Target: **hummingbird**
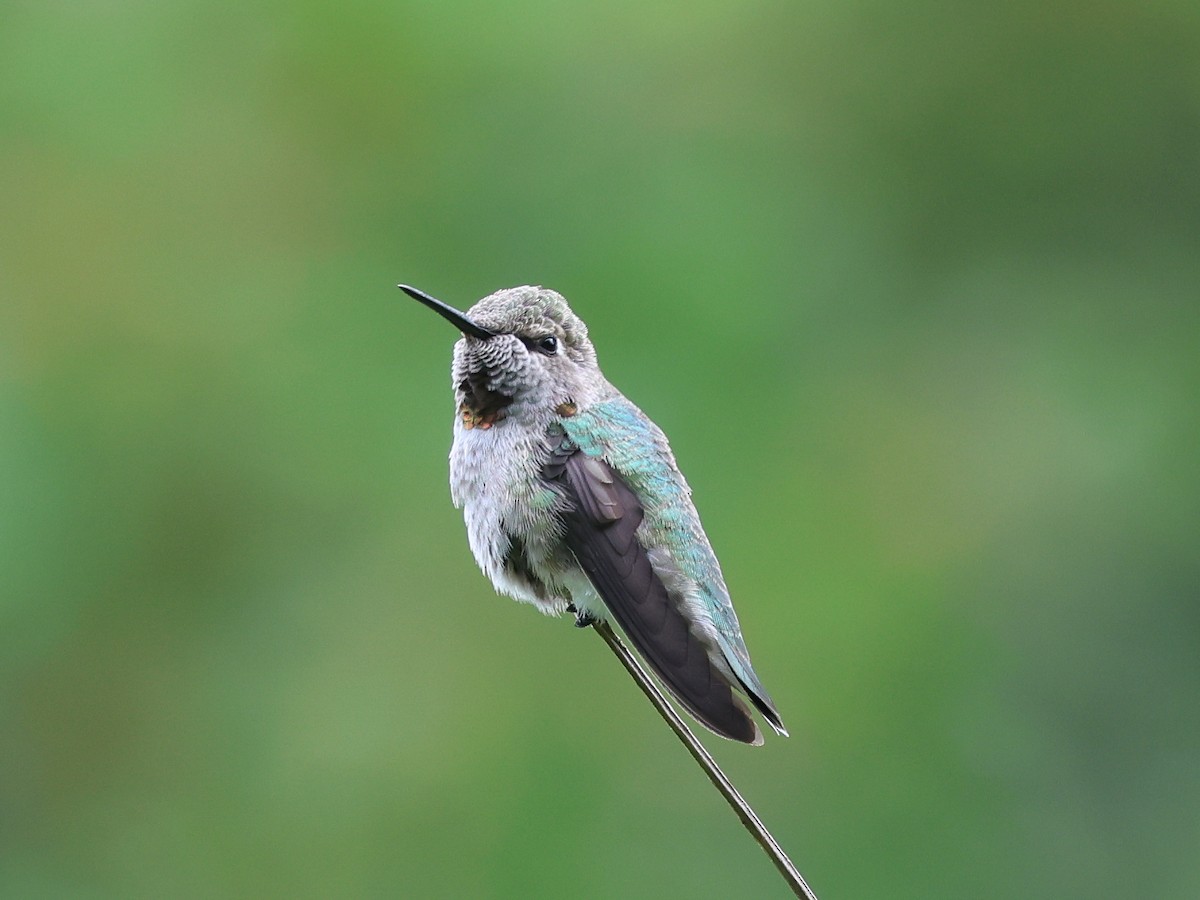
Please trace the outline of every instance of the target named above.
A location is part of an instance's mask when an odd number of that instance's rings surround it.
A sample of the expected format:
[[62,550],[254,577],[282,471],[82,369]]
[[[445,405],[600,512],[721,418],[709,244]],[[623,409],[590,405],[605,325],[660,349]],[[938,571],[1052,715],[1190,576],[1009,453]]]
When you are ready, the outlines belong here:
[[581,628],[602,620],[614,620],[673,697],[701,724],[722,737],[758,746],[764,740],[743,696],[780,735],[788,735],[775,705],[755,672],[720,568],[664,432],[603,376],[586,326],[559,293],[539,286],[514,287],[485,296],[464,313],[411,286],[398,285],[406,293],[443,317],[462,333],[453,350],[452,381],[456,409],[449,463],[453,505],[463,510],[470,548],[478,565],[497,590],[551,615],[572,612]]

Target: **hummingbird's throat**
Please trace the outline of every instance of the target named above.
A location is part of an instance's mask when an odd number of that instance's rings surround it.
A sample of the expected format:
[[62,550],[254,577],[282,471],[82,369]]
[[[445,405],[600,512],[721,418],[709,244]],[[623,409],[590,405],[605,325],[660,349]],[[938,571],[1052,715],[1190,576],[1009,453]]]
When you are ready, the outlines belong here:
[[464,427],[469,430],[477,428],[481,430],[487,430],[506,417],[506,410],[502,408],[485,413],[473,411],[465,402],[460,408],[461,419]]
[[461,400],[459,408],[462,423],[466,429],[489,429],[507,416],[507,407],[515,400],[508,394],[488,389],[486,376],[476,373],[462,380],[459,384]]

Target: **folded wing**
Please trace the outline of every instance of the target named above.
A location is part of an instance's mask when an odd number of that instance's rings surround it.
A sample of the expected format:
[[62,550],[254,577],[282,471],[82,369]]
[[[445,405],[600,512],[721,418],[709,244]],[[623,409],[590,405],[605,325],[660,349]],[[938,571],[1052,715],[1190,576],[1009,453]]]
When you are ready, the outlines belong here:
[[618,625],[675,698],[700,722],[719,735],[747,743],[762,743],[761,733],[723,674],[712,663],[707,645],[691,631],[687,620],[652,567],[647,553],[635,534],[645,514],[641,503],[619,474],[602,460],[585,454],[565,440],[546,466],[544,476],[559,485],[571,502],[571,509],[562,516],[566,542]]

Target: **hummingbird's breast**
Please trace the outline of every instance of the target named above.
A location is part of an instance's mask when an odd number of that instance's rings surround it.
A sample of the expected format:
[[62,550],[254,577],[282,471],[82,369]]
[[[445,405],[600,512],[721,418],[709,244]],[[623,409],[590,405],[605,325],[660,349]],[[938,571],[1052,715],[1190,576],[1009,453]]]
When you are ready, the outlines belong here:
[[462,414],[455,424],[450,460],[451,495],[456,506],[462,508],[472,555],[498,591],[538,606],[544,612],[560,612],[568,601],[559,585],[561,572],[572,565],[562,546],[558,517],[564,502],[560,494],[539,476],[551,452],[544,428],[527,423],[519,416],[497,419],[487,426],[469,424]]

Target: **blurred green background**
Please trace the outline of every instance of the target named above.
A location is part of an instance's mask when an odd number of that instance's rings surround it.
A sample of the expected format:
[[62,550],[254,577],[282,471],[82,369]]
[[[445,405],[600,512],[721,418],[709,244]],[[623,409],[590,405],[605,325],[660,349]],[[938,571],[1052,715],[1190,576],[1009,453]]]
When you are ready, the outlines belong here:
[[474,566],[446,485],[451,328],[394,289],[403,280],[463,307],[499,287],[540,282],[564,292],[591,327],[607,375],[668,431],[726,571],[757,664],[794,735],[756,750],[707,741],[823,898],[1200,897],[1200,7],[1195,3],[716,3],[184,3],[3,3],[0,12],[0,893],[5,897],[785,897],[774,871],[595,637],[496,596]]

